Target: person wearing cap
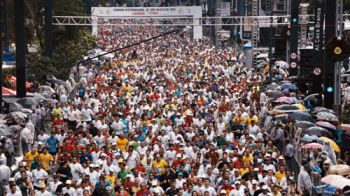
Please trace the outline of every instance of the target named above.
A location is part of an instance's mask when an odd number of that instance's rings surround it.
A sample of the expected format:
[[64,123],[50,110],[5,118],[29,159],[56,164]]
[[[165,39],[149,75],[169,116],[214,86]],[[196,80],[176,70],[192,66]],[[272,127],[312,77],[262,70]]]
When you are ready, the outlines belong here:
[[259,195],[258,193],[258,196],[270,196],[270,194],[271,196],[270,191],[268,186],[264,184],[264,185],[261,186],[261,190]]
[[106,188],[107,194],[106,192],[106,196],[116,196],[116,195],[114,191],[112,186],[107,186]]
[[76,195],[76,190],[73,186],[72,184],[72,180],[66,180],[65,185],[66,186],[62,188],[62,193],[63,195],[67,194],[72,195]]
[[160,186],[159,185],[158,180],[152,180],[151,185],[150,191],[153,193],[157,192],[159,195],[163,195],[165,193],[164,189]]
[[254,195],[255,192],[260,189],[259,184],[258,186],[258,181],[254,179],[253,179],[250,184],[250,186],[248,186],[250,194],[253,195]]
[[40,190],[35,191],[35,196],[51,196],[51,193],[47,190],[46,189],[46,185],[43,181],[39,186]]
[[241,184],[239,180],[236,180],[234,184],[234,187],[231,191],[230,189],[229,196],[237,196],[244,195],[244,188],[243,190]]
[[39,187],[40,183],[46,180],[49,176],[47,172],[43,169],[41,164],[39,163],[36,168],[32,171],[33,175],[33,181],[34,181],[33,185],[35,189],[40,189]]

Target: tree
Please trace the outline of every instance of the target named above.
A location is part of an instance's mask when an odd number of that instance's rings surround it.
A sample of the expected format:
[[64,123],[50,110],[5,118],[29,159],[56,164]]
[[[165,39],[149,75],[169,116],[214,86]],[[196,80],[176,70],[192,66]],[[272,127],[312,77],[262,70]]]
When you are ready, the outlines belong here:
[[[74,66],[83,56],[88,50],[92,48],[95,42],[94,37],[90,34],[88,29],[84,27],[70,26],[53,26],[53,51],[52,60],[44,56],[44,11],[45,7],[44,6],[45,0],[31,0],[29,1],[25,0],[26,28],[26,40],[27,44],[33,44],[38,45],[38,52],[34,54],[27,54],[27,71],[28,79],[33,79],[41,81],[45,80],[47,74],[52,74],[62,79],[66,79],[69,75],[72,66]],[[85,15],[85,9],[84,0],[61,0],[57,1],[53,1],[53,15],[65,15],[76,16]],[[14,12],[9,12],[9,28],[10,37],[14,37]],[[13,1],[9,1],[9,11],[13,10],[14,6]]]

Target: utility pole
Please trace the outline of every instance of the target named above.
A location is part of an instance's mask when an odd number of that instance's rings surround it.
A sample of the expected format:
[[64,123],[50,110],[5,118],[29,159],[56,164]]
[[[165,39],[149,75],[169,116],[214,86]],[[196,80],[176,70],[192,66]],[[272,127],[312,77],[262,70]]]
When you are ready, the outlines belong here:
[[[86,16],[91,16],[92,2],[92,0],[85,0],[85,12]],[[92,31],[92,26],[88,27],[87,28],[91,33]]]
[[16,75],[17,79],[16,84],[16,89],[17,97],[21,98],[26,96],[25,82],[26,78],[26,71],[25,56],[26,52],[25,31],[25,27],[24,0],[15,0],[15,17],[16,49]]
[[290,58],[289,60],[291,69],[290,70],[290,74],[291,76],[295,76],[298,75],[299,64],[298,61],[298,43],[299,41],[298,36],[300,27],[299,26],[299,10],[300,0],[292,0],[291,3],[291,12],[290,31]]
[[[333,108],[334,100],[334,80],[335,72],[334,63],[332,57],[329,55],[325,55],[324,62],[323,74],[324,88],[323,90],[324,94],[324,106],[331,109]],[[325,13],[326,11],[325,20],[325,42],[327,43],[336,36],[336,31],[335,30],[337,7],[336,5],[338,1],[332,1],[326,0],[325,3]]]
[[2,30],[0,31],[1,33],[1,37],[3,46],[3,51],[8,52],[9,49],[8,44],[8,19],[7,4],[7,0],[1,0],[0,14],[1,20],[1,25],[0,23]]
[[[2,86],[3,88],[2,79],[3,75],[2,74],[2,65],[3,59],[2,61],[3,51],[3,45],[4,45],[3,41],[4,41],[2,36],[3,30],[3,23],[4,17],[3,19],[3,14],[2,12],[0,15],[0,36],[1,34],[0,43],[0,115],[2,112],[2,102],[3,104],[2,97]],[[5,6],[5,2],[4,0],[0,0],[0,10],[3,12],[3,6]]]
[[45,27],[44,25],[45,31],[45,55],[50,58],[52,58],[52,44],[53,40],[52,29],[53,28],[52,21],[52,14],[53,4],[52,0],[45,0],[45,8],[44,12],[45,18]]

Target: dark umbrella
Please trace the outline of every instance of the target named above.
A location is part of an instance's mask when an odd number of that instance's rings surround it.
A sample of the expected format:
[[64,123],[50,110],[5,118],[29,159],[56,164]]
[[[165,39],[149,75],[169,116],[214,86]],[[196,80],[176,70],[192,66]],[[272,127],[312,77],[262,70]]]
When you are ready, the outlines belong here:
[[337,130],[336,126],[328,122],[324,121],[319,121],[315,123],[317,124],[315,125],[317,125],[324,128],[328,130],[335,131]]
[[20,104],[16,102],[12,102],[14,103],[9,103],[9,111],[12,112],[19,111],[24,108],[23,107],[21,104]]
[[279,86],[276,84],[270,84],[272,85],[267,85],[265,88],[265,90],[276,91],[280,91],[281,90],[280,86]]
[[269,91],[271,92],[267,92],[267,96],[273,98],[273,99],[277,99],[277,98],[285,96],[281,91]]
[[25,121],[27,117],[27,115],[22,112],[18,111],[14,112],[12,112],[5,115],[4,120],[6,120],[6,123],[10,124],[12,123],[25,122]]
[[38,102],[43,101],[41,100],[46,100],[47,98],[43,95],[38,93],[34,93],[34,96],[31,98]]
[[274,116],[273,121],[279,121],[286,122],[288,118],[288,114],[280,114],[282,115],[278,115]]
[[302,135],[303,135],[307,134],[311,136],[313,135],[320,136],[324,136],[329,138],[333,138],[332,132],[331,134],[327,129],[320,127],[310,127],[302,131]]
[[280,105],[273,108],[273,110],[292,110],[299,111],[300,110],[297,106],[293,105],[283,104],[285,105]]
[[300,111],[295,111],[297,112],[294,112],[290,114],[289,113],[289,118],[294,119],[292,120],[304,121],[313,122],[311,123],[315,122],[314,118],[308,113]]
[[273,108],[274,109],[270,111],[270,113],[276,115],[276,114],[291,113],[298,111],[300,111],[300,108],[298,106],[294,105],[283,104],[285,105],[280,105]]
[[285,83],[281,85],[281,89],[298,90],[297,86],[295,84],[289,83]]
[[323,112],[334,113],[332,114],[336,113],[332,110],[324,107],[317,107],[313,109],[312,108],[311,113],[312,115],[316,116],[318,113]]
[[6,125],[2,124],[0,124],[0,136],[8,136],[14,134],[14,130],[13,132],[10,127]]
[[307,97],[304,98],[304,101],[311,101],[315,103],[317,103],[320,99],[319,95],[317,92],[316,94],[312,94],[307,96]]
[[314,142],[318,142],[320,140],[318,136],[317,135],[313,135],[311,136],[307,134],[306,134],[299,140],[306,143]]
[[315,124],[311,122],[307,121],[296,121],[293,125],[293,127],[298,128],[306,129],[307,128],[315,126]]
[[326,112],[319,112],[318,114],[317,112],[316,118],[317,116],[317,120],[322,121],[338,122],[338,117],[334,114]]
[[24,108],[33,109],[31,108],[35,107],[38,103],[39,102],[34,99],[30,97],[26,97],[22,98],[18,100],[17,99],[17,103],[21,104]]

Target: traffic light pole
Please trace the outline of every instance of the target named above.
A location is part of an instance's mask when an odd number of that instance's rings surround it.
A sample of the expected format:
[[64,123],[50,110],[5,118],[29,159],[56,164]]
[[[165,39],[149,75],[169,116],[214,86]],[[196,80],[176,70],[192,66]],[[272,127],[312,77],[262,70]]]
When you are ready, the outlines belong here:
[[15,0],[15,28],[16,36],[15,34],[16,40],[16,74],[17,78],[16,85],[16,96],[19,98],[24,97],[26,96],[25,81],[26,75],[25,56],[26,52],[25,35],[25,16],[24,12],[25,12],[24,0]]
[[290,70],[290,76],[294,76],[299,75],[299,71],[298,52],[298,43],[299,25],[299,10],[300,0],[292,0],[291,3],[291,19],[290,34],[289,38],[290,38],[289,46],[290,50],[290,61],[289,59],[291,69]]
[[[323,71],[324,83],[323,81],[324,89],[324,107],[331,109],[333,108],[334,102],[334,73],[335,69],[334,62],[331,55],[324,55]],[[325,1],[325,43],[327,43],[336,36],[335,32],[336,12],[336,5],[337,1]]]
[[[334,69],[334,98],[333,109],[340,119],[341,115],[341,71],[342,63],[341,61],[337,61],[335,64]],[[340,38],[342,35],[343,15],[342,17],[343,9],[343,0],[337,0],[336,5],[336,20],[335,25],[336,23],[336,36]]]
[[337,61],[335,64],[334,69],[334,100],[333,109],[340,119],[341,115],[341,69],[342,63],[341,61]]

